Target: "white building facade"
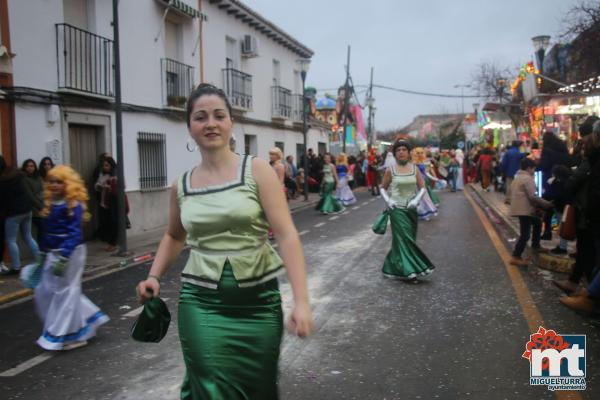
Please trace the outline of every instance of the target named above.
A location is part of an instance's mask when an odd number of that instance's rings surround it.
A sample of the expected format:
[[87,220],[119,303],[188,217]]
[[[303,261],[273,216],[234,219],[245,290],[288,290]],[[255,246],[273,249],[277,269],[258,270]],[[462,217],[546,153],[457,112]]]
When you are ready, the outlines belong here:
[[[188,135],[184,112],[185,100],[194,86],[201,82],[210,82],[224,89],[234,105],[236,150],[266,158],[271,147],[278,146],[295,157],[302,151],[301,96],[302,85],[297,60],[313,56],[310,50],[238,1],[174,0],[119,1],[120,53],[124,161],[116,160],[123,169],[130,206],[131,234],[165,225],[167,219],[168,187],[178,176],[198,163],[200,154],[186,150]],[[115,94],[112,13],[112,1],[100,0],[8,0],[8,13],[12,58],[12,88],[3,83],[4,97],[14,108],[14,153],[18,165],[30,157],[37,162],[44,156],[51,156],[56,163],[69,163],[81,173],[91,192],[93,188],[92,176],[99,155],[105,152],[116,156]],[[311,120],[307,146],[322,149],[328,145],[327,128]],[[88,236],[94,230],[93,222],[88,228]]]

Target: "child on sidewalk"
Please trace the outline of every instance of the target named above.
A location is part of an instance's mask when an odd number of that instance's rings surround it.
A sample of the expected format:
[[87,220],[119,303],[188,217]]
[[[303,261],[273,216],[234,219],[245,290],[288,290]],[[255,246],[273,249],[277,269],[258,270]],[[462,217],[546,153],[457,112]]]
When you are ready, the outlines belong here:
[[541,220],[535,213],[536,207],[547,208],[551,208],[554,204],[537,196],[535,182],[533,177],[535,172],[536,166],[535,162],[528,158],[522,158],[520,165],[520,169],[515,176],[511,186],[511,196],[510,215],[518,217],[520,225],[520,235],[515,245],[510,264],[518,266],[524,266],[529,264],[529,259],[526,260],[521,258],[523,252],[530,237],[532,237],[531,249],[538,250],[542,247],[540,246],[541,228]]

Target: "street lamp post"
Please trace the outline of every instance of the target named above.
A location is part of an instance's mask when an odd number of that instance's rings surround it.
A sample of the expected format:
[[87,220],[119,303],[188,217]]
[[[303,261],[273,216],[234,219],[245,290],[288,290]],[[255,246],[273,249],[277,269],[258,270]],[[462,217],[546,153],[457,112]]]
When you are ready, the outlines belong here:
[[308,164],[307,141],[307,137],[308,129],[307,122],[309,103],[306,94],[306,87],[305,85],[306,77],[310,64],[310,59],[304,58],[306,59],[299,59],[298,63],[300,67],[302,84],[302,104],[303,126],[303,155],[304,161],[303,165],[304,169],[304,201],[308,201]]

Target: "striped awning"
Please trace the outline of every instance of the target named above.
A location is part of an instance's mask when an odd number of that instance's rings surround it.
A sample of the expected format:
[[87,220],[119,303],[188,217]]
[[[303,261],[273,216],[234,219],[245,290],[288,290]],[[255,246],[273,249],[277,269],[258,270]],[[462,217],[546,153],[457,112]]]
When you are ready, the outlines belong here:
[[170,8],[186,16],[193,18],[203,18],[203,14],[199,11],[193,7],[187,4],[180,0],[162,0],[160,1]]

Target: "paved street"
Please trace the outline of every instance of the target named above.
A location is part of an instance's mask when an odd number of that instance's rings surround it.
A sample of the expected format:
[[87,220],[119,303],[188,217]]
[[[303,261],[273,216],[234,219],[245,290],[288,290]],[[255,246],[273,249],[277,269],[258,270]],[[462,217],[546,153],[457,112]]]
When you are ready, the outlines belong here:
[[[519,270],[505,265],[503,252],[512,245],[502,233],[494,242],[466,196],[462,193],[443,193],[440,215],[431,221],[419,223],[419,243],[438,269],[417,285],[382,278],[380,269],[391,242],[390,232],[382,237],[371,233],[370,226],[384,204],[367,193],[358,193],[359,203],[338,216],[321,216],[310,208],[293,214],[308,258],[309,280],[317,329],[311,338],[303,340],[286,336],[282,347],[280,390],[282,399],[508,399],[597,398],[600,370],[599,331],[585,319],[562,307],[558,301],[559,292],[550,284],[551,274],[533,266]],[[112,318],[87,347],[63,353],[45,353],[34,344],[41,328],[31,301],[0,307],[1,332],[0,375],[10,372],[11,377],[0,377],[2,399],[176,399],[184,370],[177,335],[177,297],[180,272],[185,254],[164,280],[162,293],[174,317],[167,337],[159,344],[139,344],[128,338],[137,307],[134,286],[147,273],[148,263],[95,279],[84,284],[84,292]],[[587,334],[587,390],[574,397],[559,397],[542,386],[529,386],[529,363],[521,357],[529,336],[543,320],[545,327],[564,334]],[[281,287],[287,313],[291,304],[291,291],[284,278]]]

